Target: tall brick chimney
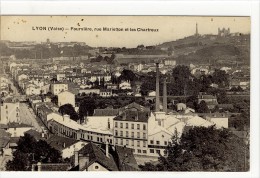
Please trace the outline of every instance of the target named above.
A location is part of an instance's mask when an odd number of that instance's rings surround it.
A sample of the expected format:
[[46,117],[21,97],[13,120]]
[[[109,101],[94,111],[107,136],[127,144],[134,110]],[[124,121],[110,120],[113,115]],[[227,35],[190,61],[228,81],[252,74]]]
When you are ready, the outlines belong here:
[[164,78],[163,87],[163,113],[164,111],[167,115],[167,90],[166,77]]
[[158,112],[160,111],[160,107],[159,94],[159,62],[157,62],[156,65],[156,107],[155,111]]

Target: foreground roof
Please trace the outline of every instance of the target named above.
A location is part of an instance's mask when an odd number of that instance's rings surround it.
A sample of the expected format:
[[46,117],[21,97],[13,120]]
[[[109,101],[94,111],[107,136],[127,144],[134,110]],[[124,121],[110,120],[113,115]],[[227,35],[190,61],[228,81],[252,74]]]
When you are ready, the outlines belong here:
[[[85,146],[80,150],[79,149],[79,154],[85,155],[89,154],[89,165],[90,165],[95,162],[97,162],[107,169],[111,171],[118,171],[118,168],[115,162],[113,157],[109,153],[109,157],[106,156],[105,150],[102,149],[93,143],[91,142]],[[88,165],[87,165],[82,169],[85,170]],[[81,169],[80,171],[82,171]]]

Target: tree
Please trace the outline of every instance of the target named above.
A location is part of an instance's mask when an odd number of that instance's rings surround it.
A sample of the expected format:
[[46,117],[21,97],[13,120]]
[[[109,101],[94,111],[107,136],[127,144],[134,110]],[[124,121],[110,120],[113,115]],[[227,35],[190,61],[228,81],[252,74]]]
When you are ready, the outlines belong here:
[[216,84],[221,87],[225,87],[228,86],[229,83],[228,78],[228,74],[226,74],[226,72],[222,70],[216,69],[212,76],[212,82]]
[[[154,166],[157,168],[159,167],[161,170],[172,171],[248,171],[248,167],[245,164],[245,158],[249,159],[249,148],[241,138],[239,138],[226,129],[216,129],[215,126],[207,127],[196,127],[192,128],[187,132],[183,134],[178,142],[173,137],[172,143],[168,146],[167,150],[168,156],[164,157],[160,156],[158,165]],[[153,168],[150,164],[149,166],[141,169],[143,170]]]
[[208,113],[209,111],[209,109],[206,102],[203,100],[198,104],[197,112],[200,113]]
[[69,115],[72,120],[77,121],[79,118],[77,113],[74,108],[71,104],[67,104],[60,106],[60,107],[58,111],[59,112],[63,115],[67,114],[68,115]]
[[174,83],[171,83],[173,89],[174,87],[175,89],[178,93],[174,93],[176,94],[181,95],[186,95],[187,93],[187,87],[192,84],[189,83],[189,82],[191,74],[188,66],[181,65],[177,65],[172,71],[172,76],[174,80]]
[[121,76],[119,78],[120,81],[124,80],[135,81],[137,78],[135,74],[130,70],[125,69],[121,72]]
[[24,136],[19,139],[17,149],[13,154],[13,159],[7,162],[6,165],[6,170],[9,171],[31,171],[32,164],[39,162],[46,163],[58,163],[63,162],[61,155],[61,153],[57,150],[51,147],[47,142],[42,140],[36,141],[31,135],[27,134],[24,135]]
[[87,97],[85,98],[83,98],[85,99],[81,101],[79,108],[79,117],[81,120],[85,117],[83,116],[92,116],[94,112],[94,108],[95,109],[97,108],[95,102],[95,100],[93,98]]

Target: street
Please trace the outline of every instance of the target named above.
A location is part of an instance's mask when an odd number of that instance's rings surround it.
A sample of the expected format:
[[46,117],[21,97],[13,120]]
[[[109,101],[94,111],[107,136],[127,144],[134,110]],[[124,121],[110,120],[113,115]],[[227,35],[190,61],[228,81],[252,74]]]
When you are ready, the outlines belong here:
[[36,128],[36,130],[40,132],[42,131],[42,127],[45,126],[40,122],[39,121],[39,120],[32,110],[27,103],[20,103],[20,118],[22,123],[26,124],[31,125],[35,128]]
[[[20,102],[20,115],[21,123],[27,124],[33,126],[37,131],[42,132],[42,128],[45,128],[45,126],[42,122],[35,114],[32,109],[28,104],[24,102]],[[12,91],[13,89],[14,96],[21,96],[21,95],[18,91],[16,87],[14,86],[13,81],[13,80],[9,78],[11,86]]]

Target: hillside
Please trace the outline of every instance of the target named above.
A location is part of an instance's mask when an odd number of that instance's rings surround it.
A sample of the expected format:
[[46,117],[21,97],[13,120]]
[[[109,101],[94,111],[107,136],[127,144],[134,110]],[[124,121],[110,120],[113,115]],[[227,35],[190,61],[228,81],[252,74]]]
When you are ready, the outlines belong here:
[[219,37],[215,35],[206,35],[202,36],[195,37],[195,36],[188,37],[174,41],[168,42],[162,44],[157,46],[159,48],[174,48],[174,57],[178,64],[203,63],[213,63],[216,65],[221,63],[227,65],[233,65],[237,63],[249,64],[250,58],[250,35],[231,36],[225,37]]

